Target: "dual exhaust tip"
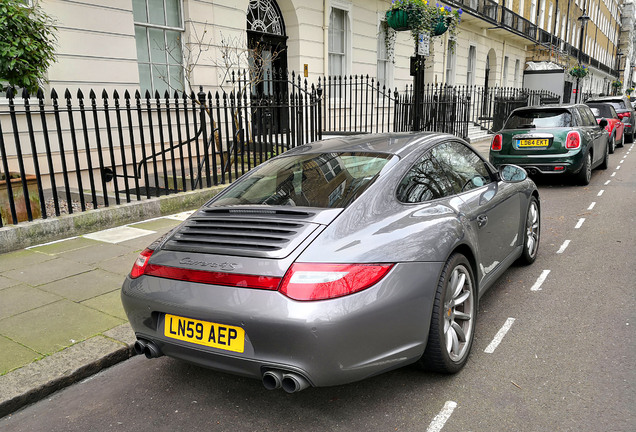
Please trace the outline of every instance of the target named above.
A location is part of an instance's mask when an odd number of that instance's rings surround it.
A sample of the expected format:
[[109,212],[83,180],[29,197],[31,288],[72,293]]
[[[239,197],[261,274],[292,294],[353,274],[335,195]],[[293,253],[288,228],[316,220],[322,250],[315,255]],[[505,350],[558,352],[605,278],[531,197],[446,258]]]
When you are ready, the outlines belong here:
[[294,393],[302,390],[310,386],[310,383],[302,376],[293,372],[286,372],[278,370],[268,370],[263,374],[262,381],[265,388],[269,390],[273,390],[281,388],[288,393]]
[[[265,388],[269,390],[273,390],[281,388],[288,393],[294,393],[303,390],[311,385],[303,376],[293,372],[287,372],[279,370],[267,370],[262,377],[262,382]],[[143,354],[149,359],[160,357],[164,354],[155,343],[151,341],[143,339],[138,339],[134,344],[134,350],[137,355]]]
[[162,352],[154,342],[143,339],[138,339],[134,344],[134,350],[137,355],[143,354],[149,359],[156,358],[162,356],[163,354]]

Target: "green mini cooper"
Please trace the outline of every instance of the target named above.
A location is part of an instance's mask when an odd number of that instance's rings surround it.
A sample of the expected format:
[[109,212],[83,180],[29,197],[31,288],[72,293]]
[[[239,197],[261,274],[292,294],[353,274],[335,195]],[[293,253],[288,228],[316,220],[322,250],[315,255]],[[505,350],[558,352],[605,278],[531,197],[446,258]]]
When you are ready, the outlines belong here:
[[582,104],[574,105],[557,105],[525,107],[516,109],[509,116],[502,130],[493,137],[489,155],[490,162],[497,166],[505,164],[514,164],[525,168],[530,175],[561,175],[572,176],[582,186],[590,183],[593,168],[607,169],[609,156],[609,136],[605,128],[607,122],[604,118],[598,123],[589,107]]

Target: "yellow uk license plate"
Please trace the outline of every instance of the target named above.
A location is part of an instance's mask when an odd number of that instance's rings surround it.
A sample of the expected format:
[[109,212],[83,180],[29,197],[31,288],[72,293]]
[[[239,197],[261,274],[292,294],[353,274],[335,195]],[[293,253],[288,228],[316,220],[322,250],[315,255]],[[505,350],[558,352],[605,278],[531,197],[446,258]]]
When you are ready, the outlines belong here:
[[211,322],[203,321],[166,314],[164,320],[164,334],[166,337],[205,346],[242,353],[244,351],[245,331],[240,327],[231,326]]
[[520,140],[519,141],[519,147],[546,147],[550,144],[548,139],[522,139]]

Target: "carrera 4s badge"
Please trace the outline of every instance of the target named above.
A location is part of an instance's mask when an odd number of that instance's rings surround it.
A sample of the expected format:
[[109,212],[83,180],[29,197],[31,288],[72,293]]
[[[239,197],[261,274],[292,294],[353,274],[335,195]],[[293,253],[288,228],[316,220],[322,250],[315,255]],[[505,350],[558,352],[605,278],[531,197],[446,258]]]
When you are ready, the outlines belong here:
[[238,263],[222,262],[224,263],[210,262],[204,261],[192,259],[192,258],[187,257],[180,260],[179,264],[186,265],[196,267],[204,267],[226,271],[233,271],[238,267]]

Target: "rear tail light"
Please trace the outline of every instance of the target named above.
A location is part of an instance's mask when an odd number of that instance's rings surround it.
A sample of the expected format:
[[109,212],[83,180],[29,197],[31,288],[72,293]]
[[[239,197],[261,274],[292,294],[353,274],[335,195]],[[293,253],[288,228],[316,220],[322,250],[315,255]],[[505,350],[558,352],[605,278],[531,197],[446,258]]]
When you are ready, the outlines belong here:
[[576,149],[580,147],[581,140],[580,137],[579,133],[575,131],[572,131],[568,133],[566,140],[566,148],[569,149]]
[[493,151],[500,151],[502,148],[502,134],[497,134],[492,138],[491,149]]
[[631,113],[629,112],[626,112],[622,113],[618,113],[618,117],[621,119],[622,119],[626,117],[628,118],[631,117]]
[[392,268],[394,264],[324,264],[302,263],[293,264],[283,278],[266,276],[227,273],[167,266],[148,263],[154,251],[150,249],[146,249],[140,253],[133,266],[130,276],[133,280],[143,275],[190,282],[218,285],[270,290],[278,290],[283,294],[291,299],[304,301],[329,299],[345,296],[368,288],[380,281]]
[[150,256],[155,252],[151,249],[147,248],[141,252],[137,258],[130,273],[130,277],[134,279],[139,277],[144,274],[148,264]]
[[280,292],[290,298],[301,301],[330,299],[345,296],[368,288],[380,281],[394,265],[390,264],[331,264],[297,263],[292,265],[284,277],[279,288]]

